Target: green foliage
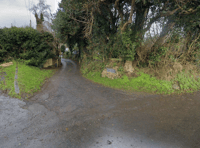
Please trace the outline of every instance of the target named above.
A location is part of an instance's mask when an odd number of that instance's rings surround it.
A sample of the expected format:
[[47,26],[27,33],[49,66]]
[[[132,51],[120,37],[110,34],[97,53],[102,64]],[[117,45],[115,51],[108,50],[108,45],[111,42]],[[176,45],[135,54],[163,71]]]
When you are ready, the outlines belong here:
[[110,35],[108,40],[105,41],[106,36],[105,31],[103,34],[103,31],[100,38],[93,38],[91,43],[89,44],[88,49],[94,52],[95,53],[99,53],[102,60],[103,57],[110,58],[117,58],[122,57],[126,54],[127,49],[122,40],[120,36],[121,35]]
[[78,45],[77,42],[74,46],[74,51],[78,51]]
[[170,55],[168,56],[174,63],[176,59],[175,59],[174,55]]
[[177,28],[176,31],[173,31],[171,37],[170,43],[179,43],[180,39],[182,38],[181,35],[181,30],[180,32]]
[[182,72],[180,73],[179,73],[175,79],[173,80],[175,81],[177,81],[181,84],[180,85],[181,90],[198,90],[200,86],[200,84],[198,81],[197,82],[192,74],[191,77],[188,77],[191,75]]
[[160,47],[155,51],[150,53],[149,56],[149,60],[150,64],[154,65],[158,62],[159,62],[161,57],[166,55],[168,49],[165,47]]
[[[38,90],[40,90],[41,87],[44,82],[45,79],[50,77],[51,75],[52,77],[53,71],[51,70],[40,70],[39,68],[31,66],[28,66],[21,62],[17,61],[12,61],[13,63],[14,64],[8,67],[4,67],[0,69],[0,72],[6,72],[6,75],[5,80],[0,82],[0,89],[5,90],[7,90],[8,94],[12,97],[21,98],[22,94],[26,93],[27,94],[32,94]],[[17,80],[20,91],[19,95],[15,93],[14,82],[15,78],[16,64],[18,67],[18,78]]]
[[[200,3],[199,1],[191,0],[193,1],[189,1],[186,3],[185,4],[180,11],[182,12],[182,14],[180,15],[176,15],[174,21],[175,19],[176,24],[176,28],[182,28],[184,30],[185,34],[190,35],[190,38],[191,40],[195,38],[194,37],[193,35],[200,33],[199,32],[199,27],[200,19],[199,21],[200,11],[200,6],[199,8]],[[183,13],[184,12],[188,12],[187,13]]]
[[1,62],[5,61],[8,56],[7,50],[3,49],[5,48],[0,48],[0,62]]
[[[66,42],[71,52],[72,52],[74,46],[77,42],[79,45],[77,46],[85,47],[87,43],[87,42],[82,33],[82,32],[84,29],[84,27],[81,22],[77,22],[71,19],[71,13],[73,13],[74,17],[78,20],[80,19],[79,16],[83,17],[83,13],[84,14],[81,10],[83,6],[83,5],[82,1],[62,1],[61,5],[60,3],[60,8],[62,8],[62,11],[61,9],[57,12],[56,17],[53,21],[52,29],[53,29],[57,32],[56,36],[63,42]],[[66,7],[68,11],[64,11]],[[66,39],[67,37],[67,41]]]
[[90,72],[99,72],[100,71],[101,72],[105,69],[106,65],[106,64],[102,62],[89,60],[85,60],[81,66],[81,71],[83,75],[86,75]]
[[126,46],[126,50],[123,50],[123,54],[125,58],[125,60],[129,60],[132,61],[136,58],[134,58],[136,53],[136,51],[135,51],[138,46],[139,46],[139,42],[133,42],[133,40],[131,40],[131,36],[132,32],[130,31],[125,31],[124,33],[123,31],[122,37],[122,41],[125,46]]
[[119,72],[123,72],[124,70],[123,66],[120,66],[118,69]]
[[[133,42],[131,38],[131,31],[127,31],[122,34],[120,33],[110,34],[109,39],[105,40],[106,38],[106,32],[103,32],[106,30],[102,30],[101,33],[101,35],[100,36],[98,32],[94,27],[94,35],[98,35],[96,34],[98,33],[99,38],[92,38],[92,41],[88,47],[88,49],[100,54],[101,55],[108,58],[117,58],[121,57],[125,60],[134,60],[136,52],[135,51],[139,44],[138,42]],[[103,27],[102,25],[101,27]]]
[[[145,60],[145,62],[139,61],[139,65],[138,66],[139,68],[143,67],[143,68],[148,66],[148,62],[147,64]],[[151,61],[150,60],[150,62],[151,62]]]
[[64,54],[64,58],[70,58],[72,56],[71,53],[72,52],[66,51]]
[[63,44],[61,47],[61,52],[65,53],[63,52],[65,52],[65,48],[66,48]]
[[40,35],[42,43],[43,41],[48,42],[53,42],[54,38],[52,34],[48,32],[42,32]]
[[129,78],[125,75],[121,77],[123,78],[120,79],[120,83],[123,84],[128,83],[129,82]]
[[50,77],[53,73],[53,71],[51,70],[40,70],[39,68],[31,66],[28,66],[20,62],[18,64],[18,82],[20,90],[20,93],[29,93],[31,94],[39,90],[40,90],[40,88],[44,82],[45,79]]
[[47,32],[40,33],[36,30],[30,27],[22,28],[13,27],[8,29],[6,28],[2,29],[2,34],[4,35],[0,35],[0,41],[1,45],[0,48],[2,49],[0,52],[1,57],[0,58],[0,62],[2,62],[6,60],[10,55],[10,57],[14,57],[16,59],[21,59],[25,60],[28,65],[30,65],[40,67],[43,63],[44,65],[45,60],[49,58],[54,57],[53,53],[51,52],[53,48],[52,47],[52,41],[54,40],[53,35]]
[[0,88],[3,90],[7,90],[8,94],[12,96],[15,94],[14,82],[16,67],[16,62],[14,61],[12,61],[13,63],[14,64],[8,67],[5,67],[1,69],[2,72],[6,72],[5,81],[0,81]]
[[181,74],[178,74],[176,78],[174,80],[170,81],[160,80],[156,79],[156,77],[152,77],[149,75],[142,72],[141,71],[137,73],[138,77],[134,78],[129,78],[125,75],[118,79],[113,79],[105,78],[101,77],[101,72],[99,71],[92,71],[83,67],[80,69],[86,71],[82,74],[89,79],[93,80],[93,81],[113,88],[117,88],[121,89],[137,91],[143,91],[152,93],[163,94],[170,94],[175,92],[175,91],[172,87],[175,81],[179,81],[181,88],[181,90],[180,91],[176,91],[178,93],[186,91],[189,92],[193,92],[194,90],[198,90],[200,86],[200,80],[196,81],[193,76],[190,78],[185,75]]
[[85,75],[89,72],[88,68],[84,68],[86,69],[81,69],[82,74]]
[[[192,9],[198,11],[189,15],[194,23],[190,23],[189,16],[185,21],[183,16],[188,16],[180,9],[178,10],[172,15],[166,12],[172,12],[178,8],[175,1],[152,1],[151,3],[147,1],[136,1],[134,6],[137,10],[134,15],[135,16],[130,24],[127,25],[127,29],[121,34],[121,29],[125,23],[128,23],[130,12],[125,13],[125,11],[122,11],[124,18],[125,19],[120,21],[120,17],[119,13],[109,13],[116,9],[115,6],[115,2],[111,1],[105,5],[104,1],[95,1],[91,4],[90,1],[83,1],[79,0],[73,1],[63,0],[60,4],[60,9],[57,14],[53,24],[53,28],[61,40],[66,40],[71,52],[77,43],[80,50],[87,51],[87,56],[90,56],[95,59],[99,59],[116,58],[123,57],[124,60],[130,60],[132,61],[139,57],[144,57],[147,59],[142,59],[147,63],[143,63],[140,62],[142,66],[146,66],[150,62],[151,65],[156,65],[165,54],[167,49],[163,47],[156,49],[146,57],[146,56],[136,54],[136,49],[144,50],[140,46],[144,41],[144,33],[149,31],[151,24],[156,23],[166,24],[168,20],[175,24],[174,28],[179,28],[179,30],[183,31],[187,30],[188,35],[191,29],[192,30],[191,39],[196,33],[197,35],[199,30],[192,29],[193,28],[198,28],[199,20],[198,22],[199,13],[200,12],[198,7],[199,1],[191,1],[195,3],[190,4],[189,1],[184,3],[180,2],[182,6],[187,6],[182,10],[189,11],[191,7]],[[187,34],[176,34],[172,34],[173,42],[175,43],[179,42],[181,36],[186,38]],[[124,0],[118,2],[120,8],[123,4],[128,7],[132,6],[131,5],[130,1],[122,1]],[[172,31],[164,33],[166,29],[163,29],[162,35],[169,33],[173,33]],[[147,18],[146,13],[147,15],[150,9],[152,13]],[[92,55],[92,53],[99,53],[101,56]],[[195,17],[196,23],[191,16]],[[169,7],[162,7],[167,5]],[[198,15],[194,16],[196,12]],[[165,14],[164,17],[161,13]],[[188,27],[189,25],[189,29],[185,29]]]
[[90,72],[86,75],[85,75],[87,78],[92,80],[95,82],[114,88],[129,90],[140,91],[144,91],[161,94],[169,94],[175,91],[172,88],[172,82],[164,81],[157,80],[156,78],[152,77],[152,78],[148,75],[141,72],[139,73],[141,74],[139,77],[130,79],[125,75],[121,76],[123,77],[119,79],[113,79],[105,78],[101,77],[101,73],[99,72]]
[[117,63],[115,61],[113,64],[113,67],[117,66]]

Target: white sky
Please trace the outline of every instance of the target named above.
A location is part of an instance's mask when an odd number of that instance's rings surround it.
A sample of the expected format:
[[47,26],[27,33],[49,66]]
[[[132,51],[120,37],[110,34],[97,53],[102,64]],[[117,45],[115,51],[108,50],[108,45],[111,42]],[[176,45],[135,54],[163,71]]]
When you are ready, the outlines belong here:
[[[34,15],[28,9],[32,7],[34,3],[36,6],[39,2],[39,0],[0,0],[0,28],[4,28],[5,27],[10,28],[12,22],[12,25],[17,27],[28,26],[30,25],[30,18],[31,20],[31,26],[34,28],[36,28],[36,20]],[[46,0],[45,3],[46,4],[50,5],[51,12],[52,14],[55,13],[58,7],[58,2],[61,2],[61,0]]]

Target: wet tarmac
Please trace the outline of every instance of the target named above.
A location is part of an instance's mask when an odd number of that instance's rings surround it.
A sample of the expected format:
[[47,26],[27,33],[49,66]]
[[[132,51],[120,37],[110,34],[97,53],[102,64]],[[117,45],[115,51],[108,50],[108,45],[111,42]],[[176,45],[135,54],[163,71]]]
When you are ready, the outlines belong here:
[[62,59],[62,66],[53,77],[46,82],[41,91],[27,101],[23,101],[16,99],[7,97],[3,95],[0,96],[0,145],[1,148],[65,148],[200,148],[200,92],[189,94],[164,96],[166,95],[154,95],[146,93],[137,93],[139,92],[130,93],[105,87],[99,84],[94,83],[82,77],[79,71],[79,65],[70,60]]

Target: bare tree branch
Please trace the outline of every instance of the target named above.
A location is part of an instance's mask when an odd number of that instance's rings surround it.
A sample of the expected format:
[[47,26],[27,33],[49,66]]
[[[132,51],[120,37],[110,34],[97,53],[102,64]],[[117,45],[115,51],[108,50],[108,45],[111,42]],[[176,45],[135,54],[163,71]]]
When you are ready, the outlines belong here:
[[[48,19],[49,20],[50,18],[49,13],[46,11],[44,11],[48,9],[50,12],[51,14],[50,5],[45,5],[45,1],[44,0],[40,0],[38,4],[37,3],[37,7],[36,5],[32,5],[34,6],[28,10],[32,12],[33,12],[34,15],[36,19],[37,29],[42,30],[43,30],[43,24],[42,26],[43,21],[42,18],[37,17],[41,15],[38,14],[42,14],[43,16],[44,17]],[[39,13],[38,11],[39,9]]]
[[172,15],[180,9],[181,8],[178,8],[172,11],[168,11],[167,13],[161,13],[163,12],[160,13],[156,16],[151,19],[147,26],[144,30],[144,32],[148,31],[153,23],[157,20],[162,17],[167,17]]
[[[178,7],[183,11],[178,14],[182,14],[186,15],[194,13],[199,9],[197,8],[194,10],[191,8],[187,11],[183,9],[183,5],[184,6],[191,1],[186,0],[181,0],[183,1],[176,0],[176,3]],[[180,2],[182,5],[179,5]]]
[[90,23],[88,22],[83,21],[79,20],[75,19],[77,18],[71,17],[71,19],[76,20],[74,21],[81,22],[86,24]]
[[116,0],[114,5],[117,10],[118,10],[121,20],[122,22],[123,20],[123,12],[119,7],[119,1],[121,0]]
[[128,24],[132,23],[132,18],[134,10],[135,2],[135,0],[132,0],[131,6],[131,10],[130,14],[129,19],[123,26],[121,30],[122,31],[124,31],[128,25]]

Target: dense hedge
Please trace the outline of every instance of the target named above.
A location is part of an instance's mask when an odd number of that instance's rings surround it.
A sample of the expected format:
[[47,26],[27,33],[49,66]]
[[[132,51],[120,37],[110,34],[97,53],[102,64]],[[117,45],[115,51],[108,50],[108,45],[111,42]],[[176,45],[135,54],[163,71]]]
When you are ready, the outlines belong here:
[[36,66],[39,67],[43,65],[46,59],[54,57],[54,54],[51,52],[53,49],[52,43],[54,39],[51,33],[45,32],[41,33],[34,29],[30,27],[22,28],[13,27],[11,28],[6,28],[0,29],[0,62],[4,62],[5,61],[10,57],[17,59],[25,60],[28,65]]

